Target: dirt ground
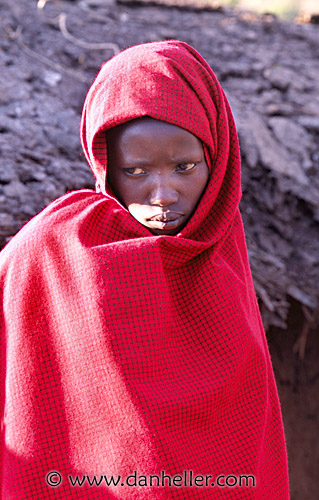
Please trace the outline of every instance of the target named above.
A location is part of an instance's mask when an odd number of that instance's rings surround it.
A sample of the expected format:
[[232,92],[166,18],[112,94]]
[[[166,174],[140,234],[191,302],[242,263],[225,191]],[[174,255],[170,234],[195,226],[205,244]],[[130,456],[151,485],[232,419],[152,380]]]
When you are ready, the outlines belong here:
[[185,7],[186,0],[176,0],[181,7],[142,6],[131,0],[73,0],[58,1],[2,0],[0,7],[0,246],[4,245],[23,224],[52,200],[70,190],[93,186],[94,180],[81,151],[78,133],[81,109],[86,92],[101,64],[125,47],[147,41],[178,38],[194,46],[210,63],[224,87],[232,107],[239,133],[243,163],[243,199],[241,205],[254,280],[268,336],[282,407],[287,438],[291,484],[291,500],[314,500],[317,496],[319,481],[317,470],[319,461],[319,405],[318,330],[314,326],[319,303],[319,72],[319,25],[284,23],[269,15],[262,17],[230,10]]

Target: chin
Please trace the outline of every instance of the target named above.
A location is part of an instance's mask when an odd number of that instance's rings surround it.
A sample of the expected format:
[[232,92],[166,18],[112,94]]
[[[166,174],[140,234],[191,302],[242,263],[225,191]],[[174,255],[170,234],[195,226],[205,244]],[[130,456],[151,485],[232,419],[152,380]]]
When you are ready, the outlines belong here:
[[173,236],[179,233],[181,229],[171,230],[156,230],[149,228],[148,228],[153,235],[169,235]]

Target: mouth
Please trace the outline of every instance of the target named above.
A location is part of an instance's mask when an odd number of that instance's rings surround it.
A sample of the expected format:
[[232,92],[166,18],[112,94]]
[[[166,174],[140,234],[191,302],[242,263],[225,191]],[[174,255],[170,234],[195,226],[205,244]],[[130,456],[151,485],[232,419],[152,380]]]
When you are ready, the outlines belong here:
[[155,215],[147,219],[149,226],[155,229],[162,230],[173,230],[177,228],[181,225],[184,215],[185,214],[168,211],[167,212],[163,212]]

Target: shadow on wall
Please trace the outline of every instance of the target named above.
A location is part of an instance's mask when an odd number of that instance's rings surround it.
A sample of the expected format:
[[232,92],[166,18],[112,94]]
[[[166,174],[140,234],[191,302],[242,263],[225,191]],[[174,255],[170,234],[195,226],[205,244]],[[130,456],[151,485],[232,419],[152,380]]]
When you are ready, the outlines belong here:
[[294,346],[302,330],[304,319],[300,304],[292,300],[288,321],[288,329],[284,331],[271,327],[267,335],[281,403],[287,444],[290,482],[291,500],[312,500],[317,497],[319,485],[318,471],[319,455],[318,437],[319,419],[319,402],[318,398],[319,386],[319,371],[318,362],[319,340],[318,331],[313,330],[308,332],[304,360],[300,359],[299,354],[294,354]]

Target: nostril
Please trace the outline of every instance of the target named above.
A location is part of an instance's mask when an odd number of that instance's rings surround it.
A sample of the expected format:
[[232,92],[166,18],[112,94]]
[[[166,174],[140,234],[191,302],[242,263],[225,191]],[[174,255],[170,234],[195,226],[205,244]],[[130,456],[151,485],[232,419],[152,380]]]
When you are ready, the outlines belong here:
[[167,206],[177,202],[178,200],[178,194],[175,190],[169,189],[157,189],[151,194],[150,199],[150,203],[153,205],[163,206]]

